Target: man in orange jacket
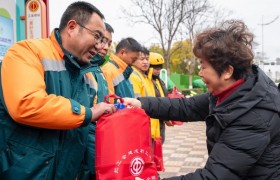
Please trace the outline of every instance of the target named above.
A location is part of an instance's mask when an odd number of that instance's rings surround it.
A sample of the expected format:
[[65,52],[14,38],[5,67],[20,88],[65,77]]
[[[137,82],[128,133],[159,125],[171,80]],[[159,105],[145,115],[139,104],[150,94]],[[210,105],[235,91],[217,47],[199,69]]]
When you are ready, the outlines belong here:
[[111,53],[110,58],[110,60],[103,67],[102,65],[102,70],[104,74],[108,84],[109,92],[111,94],[115,94],[121,97],[134,97],[134,94],[132,85],[129,79],[130,76],[133,70],[131,66],[137,59],[141,51],[142,51],[142,47],[135,39],[128,37],[129,38],[122,39],[118,44],[116,47],[116,53]]
[[54,30],[48,39],[30,39],[18,42],[8,50],[1,65],[0,102],[0,179],[71,179],[75,179],[80,172],[83,165],[85,149],[88,141],[89,123],[96,120],[104,113],[112,113],[117,111],[112,104],[100,103],[93,107],[93,101],[97,91],[97,84],[92,72],[91,60],[100,61],[102,57],[98,56],[97,51],[107,42],[103,37],[105,30],[103,15],[96,7],[86,2],[80,1],[70,4],[62,16],[59,28]]

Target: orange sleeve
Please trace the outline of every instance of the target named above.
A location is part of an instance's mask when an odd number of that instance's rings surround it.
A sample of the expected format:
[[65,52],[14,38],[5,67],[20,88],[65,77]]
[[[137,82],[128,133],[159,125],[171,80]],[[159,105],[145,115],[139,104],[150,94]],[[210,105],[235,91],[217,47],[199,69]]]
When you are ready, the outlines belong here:
[[45,90],[44,71],[38,53],[36,53],[36,47],[27,47],[31,45],[22,42],[14,45],[6,54],[3,60],[1,73],[3,94],[5,103],[9,114],[16,122],[31,126],[50,129],[70,129],[78,127],[83,123],[86,115],[86,107],[79,105],[81,110],[79,114],[73,113],[70,99],[52,94],[48,95]]

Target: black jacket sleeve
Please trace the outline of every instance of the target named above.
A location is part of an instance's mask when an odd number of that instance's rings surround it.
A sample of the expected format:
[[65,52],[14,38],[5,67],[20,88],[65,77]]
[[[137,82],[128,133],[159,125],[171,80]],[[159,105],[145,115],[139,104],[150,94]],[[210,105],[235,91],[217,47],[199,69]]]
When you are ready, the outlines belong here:
[[178,98],[156,97],[143,97],[137,98],[141,101],[142,107],[148,115],[154,118],[162,119],[165,120],[174,119],[186,122],[189,121],[195,121],[204,120],[207,115],[208,115],[209,111],[209,95],[210,94],[207,93],[203,94],[188,98]]

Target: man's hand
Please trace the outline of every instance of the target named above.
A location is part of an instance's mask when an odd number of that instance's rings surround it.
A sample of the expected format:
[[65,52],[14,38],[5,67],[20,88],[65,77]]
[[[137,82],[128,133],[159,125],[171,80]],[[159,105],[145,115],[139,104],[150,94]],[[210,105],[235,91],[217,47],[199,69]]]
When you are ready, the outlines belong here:
[[92,120],[90,121],[94,121],[98,119],[101,115],[106,114],[111,114],[115,112],[116,112],[116,107],[112,104],[110,104],[102,102],[95,105],[95,106],[91,108],[92,114]]

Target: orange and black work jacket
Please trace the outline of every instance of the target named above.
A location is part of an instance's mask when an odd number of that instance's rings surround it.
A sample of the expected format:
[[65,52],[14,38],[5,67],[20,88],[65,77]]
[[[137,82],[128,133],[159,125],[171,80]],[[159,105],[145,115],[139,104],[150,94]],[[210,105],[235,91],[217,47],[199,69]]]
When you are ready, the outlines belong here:
[[9,49],[6,54],[1,65],[0,112],[0,179],[11,179],[15,178],[26,179],[75,179],[81,167],[88,139],[89,130],[88,125],[91,121],[92,115],[90,108],[93,104],[93,100],[96,94],[96,83],[91,72],[91,67],[80,67],[73,56],[66,51],[63,51],[60,45],[60,36],[58,30],[54,30],[49,39],[30,39],[18,42]]

